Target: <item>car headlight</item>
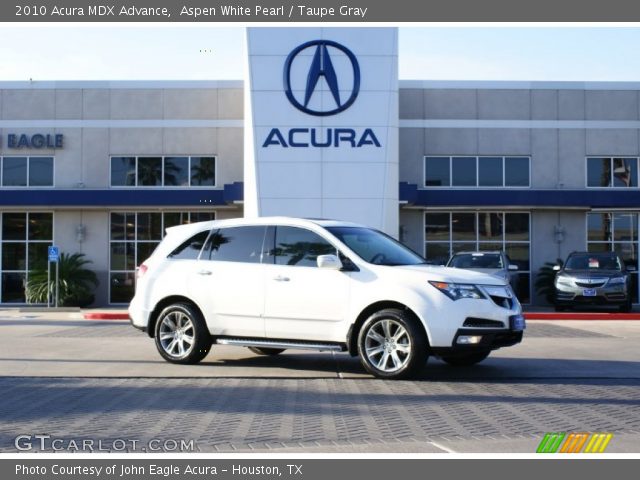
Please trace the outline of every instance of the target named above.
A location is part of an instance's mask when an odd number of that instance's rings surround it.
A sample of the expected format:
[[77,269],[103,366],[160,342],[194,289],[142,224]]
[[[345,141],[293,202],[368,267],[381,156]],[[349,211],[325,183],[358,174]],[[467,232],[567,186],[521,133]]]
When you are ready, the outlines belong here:
[[428,282],[452,300],[467,299],[484,299],[485,297],[475,285],[471,284],[463,284],[443,282],[433,281]]
[[612,277],[614,278],[610,278],[608,282],[610,284],[621,284],[625,283],[626,279],[626,277]]
[[557,277],[555,281],[557,285],[559,285],[572,286],[573,284],[572,280],[570,278],[564,277]]

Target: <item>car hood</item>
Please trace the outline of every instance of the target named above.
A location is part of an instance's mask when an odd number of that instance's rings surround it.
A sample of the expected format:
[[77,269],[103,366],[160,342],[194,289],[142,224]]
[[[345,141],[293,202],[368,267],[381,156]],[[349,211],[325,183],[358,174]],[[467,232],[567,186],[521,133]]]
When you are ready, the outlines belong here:
[[560,272],[560,274],[573,277],[590,278],[596,278],[621,276],[627,273],[617,270],[600,270],[578,269],[576,270],[564,270]]
[[398,272],[405,272],[409,274],[421,274],[427,276],[428,280],[458,283],[469,283],[485,285],[506,285],[507,283],[502,278],[486,273],[486,270],[481,272],[465,269],[425,265],[408,265],[406,266],[400,266],[386,267],[394,269]]

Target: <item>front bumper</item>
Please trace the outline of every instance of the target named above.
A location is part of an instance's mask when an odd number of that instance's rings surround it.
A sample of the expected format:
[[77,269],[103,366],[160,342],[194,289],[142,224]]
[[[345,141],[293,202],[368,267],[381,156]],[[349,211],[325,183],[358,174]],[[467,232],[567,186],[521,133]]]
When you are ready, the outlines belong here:
[[[510,319],[510,324],[509,328],[459,328],[455,334],[451,346],[445,347],[435,347],[431,349],[433,354],[438,355],[448,355],[476,351],[494,350],[503,347],[507,347],[515,345],[522,341],[525,326],[523,329],[514,329],[514,315]],[[460,337],[481,337],[477,343],[465,344],[459,343]]]
[[[623,284],[619,286],[608,286],[592,289],[588,289],[579,287],[555,286],[555,300],[557,305],[623,305],[629,302],[629,296],[626,288]],[[595,295],[591,296],[584,296],[584,290],[591,290],[595,291]]]

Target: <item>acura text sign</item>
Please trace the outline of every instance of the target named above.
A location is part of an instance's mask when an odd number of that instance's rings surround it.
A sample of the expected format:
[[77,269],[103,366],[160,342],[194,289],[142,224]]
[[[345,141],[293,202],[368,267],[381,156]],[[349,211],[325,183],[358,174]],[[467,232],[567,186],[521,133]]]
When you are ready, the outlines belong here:
[[248,28],[249,86],[245,103],[245,211],[246,216],[265,215],[284,215],[331,218],[369,224],[397,237],[398,223],[398,119],[397,28]]

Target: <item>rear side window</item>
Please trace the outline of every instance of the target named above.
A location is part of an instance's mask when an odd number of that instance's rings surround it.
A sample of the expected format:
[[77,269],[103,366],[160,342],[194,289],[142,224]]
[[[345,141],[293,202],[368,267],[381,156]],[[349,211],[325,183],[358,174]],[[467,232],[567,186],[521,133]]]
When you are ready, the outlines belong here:
[[337,255],[337,250],[330,243],[315,233],[305,229],[294,227],[282,227],[278,226],[276,229],[275,248],[274,252],[275,259],[275,263],[281,265],[317,267],[317,256],[322,255],[330,254]]
[[248,226],[244,227],[235,227],[223,228],[213,232],[209,238],[203,254],[201,258],[216,261],[240,262],[249,263],[260,263],[263,242],[266,228],[263,226]]
[[170,253],[167,258],[178,260],[193,260],[197,259],[210,231],[208,230],[197,233],[184,242]]

